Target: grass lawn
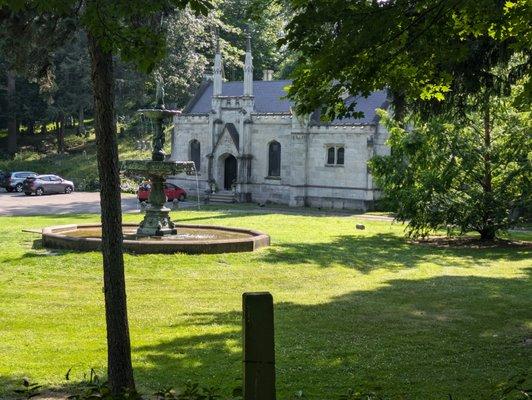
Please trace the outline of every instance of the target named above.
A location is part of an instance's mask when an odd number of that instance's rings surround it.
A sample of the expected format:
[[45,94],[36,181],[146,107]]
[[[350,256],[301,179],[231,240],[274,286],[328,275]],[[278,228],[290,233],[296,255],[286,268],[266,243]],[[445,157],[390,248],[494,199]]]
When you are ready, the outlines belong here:
[[[178,386],[189,379],[222,388],[226,393],[239,384],[241,372],[241,294],[245,291],[271,291],[275,302],[277,372],[279,400],[289,399],[299,389],[310,399],[332,400],[349,388],[376,389],[391,398],[432,399],[485,399],[495,385],[513,374],[529,370],[532,363],[532,346],[524,346],[523,339],[532,336],[532,272],[531,251],[524,248],[458,249],[409,244],[402,237],[402,226],[378,221],[364,221],[366,231],[355,230],[356,216],[319,216],[219,211],[180,211],[173,216],[183,222],[248,227],[270,233],[273,246],[254,253],[211,255],[125,255],[133,361],[139,389],[148,393],[163,387]],[[37,382],[62,389],[83,379],[91,368],[104,372],[106,360],[101,260],[99,253],[49,252],[40,248],[37,235],[21,233],[21,229],[78,221],[96,221],[99,216],[0,217],[0,397],[7,396],[21,377],[26,376]],[[139,221],[139,215],[126,215],[125,221]],[[69,384],[63,377],[72,368]]]

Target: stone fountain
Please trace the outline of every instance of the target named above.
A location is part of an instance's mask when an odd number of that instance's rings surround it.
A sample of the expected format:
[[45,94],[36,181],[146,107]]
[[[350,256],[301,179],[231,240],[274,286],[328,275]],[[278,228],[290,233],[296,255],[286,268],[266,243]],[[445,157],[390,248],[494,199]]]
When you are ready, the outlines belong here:
[[[143,220],[140,224],[123,224],[122,229],[124,237],[123,250],[134,253],[216,253],[253,251],[270,244],[270,238],[267,234],[247,229],[202,225],[187,225],[174,223],[169,216],[170,209],[165,206],[164,182],[167,177],[182,173],[195,174],[195,166],[193,161],[167,161],[164,151],[165,136],[163,126],[163,120],[180,114],[179,110],[166,110],[164,103],[164,89],[160,79],[157,83],[156,107],[151,109],[142,109],[138,111],[153,121],[155,129],[152,145],[153,149],[151,160],[126,160],[121,163],[122,170],[129,174],[148,178],[151,182],[151,191]],[[42,242],[45,247],[85,251],[101,250],[101,237],[102,233],[100,224],[74,224],[48,227],[42,229]]]
[[145,216],[136,233],[139,237],[146,236],[156,236],[175,235],[177,231],[169,215],[170,209],[165,206],[164,184],[166,177],[182,173],[195,174],[195,163],[191,161],[167,161],[164,149],[165,138],[163,124],[163,120],[180,114],[179,110],[166,110],[164,103],[164,89],[162,82],[158,79],[156,95],[156,108],[150,109],[140,109],[139,112],[152,121],[155,129],[152,145],[153,150],[151,160],[125,160],[122,164],[122,170],[127,173],[148,177],[152,185]]

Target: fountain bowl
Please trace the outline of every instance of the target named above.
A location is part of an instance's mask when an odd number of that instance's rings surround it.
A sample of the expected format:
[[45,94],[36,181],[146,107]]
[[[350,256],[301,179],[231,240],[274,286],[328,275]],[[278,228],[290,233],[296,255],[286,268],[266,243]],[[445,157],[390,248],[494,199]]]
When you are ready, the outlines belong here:
[[[170,254],[175,253],[204,254],[212,254],[234,252],[250,252],[270,245],[270,237],[266,234],[248,229],[203,225],[190,225],[176,224],[177,234],[175,235],[145,237],[136,235],[138,224],[123,224],[124,239],[123,244],[124,251],[136,254],[148,254],[157,253]],[[47,227],[42,229],[42,241],[44,247],[82,251],[101,251],[101,224],[72,224]]]
[[178,110],[168,110],[164,108],[152,108],[150,109],[139,109],[138,112],[142,114],[151,119],[162,119],[175,116],[176,115],[180,115],[182,111]]

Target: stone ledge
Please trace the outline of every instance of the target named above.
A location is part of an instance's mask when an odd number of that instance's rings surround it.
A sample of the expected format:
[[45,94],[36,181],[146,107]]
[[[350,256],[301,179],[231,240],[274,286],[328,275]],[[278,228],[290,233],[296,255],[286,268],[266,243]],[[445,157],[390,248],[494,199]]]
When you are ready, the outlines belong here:
[[[147,254],[156,253],[171,254],[180,252],[194,254],[214,254],[230,252],[248,252],[257,250],[270,245],[270,237],[266,234],[248,229],[203,225],[175,225],[178,230],[180,227],[243,233],[250,237],[233,239],[215,239],[182,241],[162,240],[131,240],[125,239],[122,244],[125,252],[137,254]],[[69,236],[65,233],[72,232],[78,229],[101,228],[101,224],[82,224],[78,225],[67,225],[47,227],[42,230],[42,238],[44,247],[83,251],[101,251],[101,238]],[[137,227],[137,224],[123,224],[123,227]]]

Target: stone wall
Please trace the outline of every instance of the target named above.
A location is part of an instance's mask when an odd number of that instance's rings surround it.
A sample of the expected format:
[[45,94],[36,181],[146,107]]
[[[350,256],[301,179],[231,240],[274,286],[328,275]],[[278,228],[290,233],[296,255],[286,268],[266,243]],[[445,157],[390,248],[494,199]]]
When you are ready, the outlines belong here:
[[206,176],[208,172],[207,170],[208,162],[206,155],[212,151],[212,138],[211,129],[209,125],[209,118],[206,116],[197,116],[193,117],[174,117],[174,130],[172,138],[172,150],[170,159],[176,161],[190,161],[190,142],[193,140],[198,140],[201,146],[200,151],[201,159],[200,167],[198,172],[201,177]]
[[[252,172],[251,177],[251,181],[256,184],[266,184],[276,186],[289,184],[290,169],[294,156],[291,151],[290,141],[291,131],[291,117],[286,115],[267,115],[265,116],[254,116],[253,122],[250,126],[251,136]],[[281,172],[280,179],[273,179],[268,176],[268,158],[269,144],[273,141],[278,141],[281,145]]]
[[[199,193],[203,194],[208,187],[208,158],[206,157],[212,150],[212,128],[208,116],[178,116],[174,118],[174,130],[172,134],[172,150],[170,159],[176,161],[190,161],[190,142],[197,139],[200,143],[200,167],[198,173]],[[189,195],[196,195],[196,178],[193,176],[188,176],[183,173],[169,180],[173,183],[185,189]]]
[[[326,126],[322,125],[308,126],[308,121],[301,121],[288,114],[254,114],[250,116],[233,109],[219,109],[215,115],[176,117],[172,151],[172,160],[189,160],[189,142],[194,139],[200,141],[202,160],[199,177],[201,195],[208,189],[208,162],[206,155],[213,152],[212,177],[218,181],[223,178],[219,163],[224,154],[230,153],[237,157],[251,155],[251,175],[249,180],[242,179],[238,189],[243,193],[250,193],[252,201],[288,204],[292,206],[308,206],[326,208],[367,210],[380,195],[374,188],[372,178],[366,164],[374,154],[388,154],[389,150],[385,143],[388,135],[383,126],[365,125]],[[268,148],[273,139],[281,144],[281,177],[268,177]],[[224,136],[217,147],[212,149],[227,122],[233,123],[239,132],[240,144],[238,151]],[[327,165],[327,150],[329,146],[345,148],[344,165]],[[177,176],[172,181],[193,194],[197,193],[195,177]],[[218,182],[218,186],[222,188],[223,182]]]

